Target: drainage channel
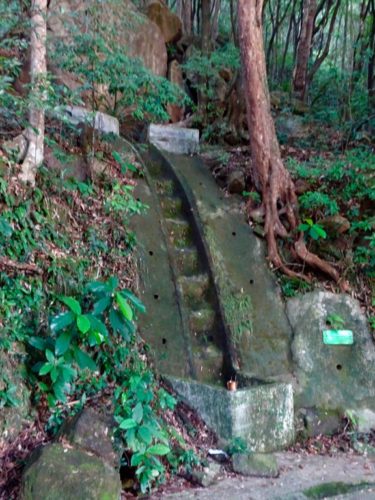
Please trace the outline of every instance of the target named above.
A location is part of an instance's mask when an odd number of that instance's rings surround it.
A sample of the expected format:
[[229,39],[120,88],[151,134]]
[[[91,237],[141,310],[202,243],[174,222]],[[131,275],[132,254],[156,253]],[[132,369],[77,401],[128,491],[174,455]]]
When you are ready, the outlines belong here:
[[[230,356],[231,350],[229,346],[216,289],[211,272],[206,250],[193,209],[188,201],[183,188],[171,169],[154,155],[148,153],[143,157],[147,166],[146,181],[149,188],[148,197],[152,196],[153,216],[158,219],[160,231],[159,238],[154,240],[153,248],[160,247],[161,240],[165,240],[161,246],[165,249],[164,256],[169,262],[169,276],[164,276],[164,282],[169,279],[170,285],[174,291],[178,315],[177,322],[180,326],[180,331],[175,334],[183,338],[184,352],[168,353],[168,340],[165,334],[156,349],[165,351],[164,363],[167,367],[166,374],[174,375],[172,365],[168,366],[167,356],[177,357],[182,360],[187,357],[188,367],[184,375],[198,381],[221,385],[234,375],[233,361]],[[143,255],[147,255],[147,274],[149,282],[155,279],[154,269],[159,267],[161,253],[150,248],[147,252],[144,248]],[[153,286],[153,301],[159,303],[161,315],[163,310],[163,298]],[[142,332],[148,337],[146,330],[152,330],[152,325],[146,323],[141,325]],[[150,302],[150,298],[145,285],[146,302]],[[145,196],[145,184],[139,188]],[[150,332],[153,337],[151,344],[155,344],[154,332]]]

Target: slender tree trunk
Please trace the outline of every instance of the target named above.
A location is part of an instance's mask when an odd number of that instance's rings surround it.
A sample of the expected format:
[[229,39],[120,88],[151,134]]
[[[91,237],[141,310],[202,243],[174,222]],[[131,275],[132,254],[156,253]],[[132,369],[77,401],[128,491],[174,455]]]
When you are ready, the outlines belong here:
[[328,55],[334,28],[335,23],[337,15],[341,2],[341,0],[337,0],[334,9],[331,19],[327,36],[326,37],[326,42],[322,51],[318,55],[311,69],[308,73],[307,84],[310,84],[315,74],[318,70]]
[[298,44],[296,61],[293,78],[293,91],[296,96],[302,100],[305,100],[307,96],[307,77],[308,65],[311,49],[314,25],[314,21],[317,9],[317,5],[316,0],[304,0],[302,24],[299,42]]
[[177,5],[177,13],[182,21],[183,31],[184,34],[189,36],[192,32],[192,1],[190,0],[178,0]]
[[36,170],[40,166],[44,159],[44,137],[45,115],[43,105],[45,98],[45,81],[47,73],[46,58],[46,40],[47,30],[46,26],[47,8],[47,0],[33,0],[31,6],[31,25],[30,48],[30,73],[31,85],[30,96],[29,125],[25,133],[28,143],[26,155],[22,165],[19,177],[23,182],[35,185]]
[[337,281],[339,277],[338,272],[327,263],[308,251],[304,242],[302,234],[297,231],[298,223],[297,199],[293,182],[282,161],[274,124],[271,113],[267,80],[265,54],[263,42],[262,16],[263,0],[238,0],[238,12],[240,43],[242,61],[244,72],[246,103],[252,161],[252,173],[255,184],[261,192],[265,224],[264,228],[268,246],[268,254],[271,264],[291,276],[299,275],[283,263],[278,250],[277,237],[285,237],[297,238],[294,242],[294,249],[297,257],[308,264],[325,272]]

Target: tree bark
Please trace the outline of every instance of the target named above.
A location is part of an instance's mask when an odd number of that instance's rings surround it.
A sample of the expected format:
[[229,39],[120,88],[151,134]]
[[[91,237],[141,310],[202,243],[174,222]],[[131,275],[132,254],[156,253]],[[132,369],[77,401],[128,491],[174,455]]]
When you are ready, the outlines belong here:
[[307,77],[308,65],[311,49],[314,25],[314,21],[317,10],[317,5],[316,0],[304,0],[302,24],[300,36],[297,51],[296,62],[293,77],[293,91],[296,97],[302,100],[305,100],[307,96]]
[[190,36],[192,32],[192,0],[178,0],[177,5],[177,13],[182,21],[183,33],[185,35]]
[[289,173],[283,164],[274,124],[271,113],[267,80],[265,54],[263,42],[262,16],[263,0],[238,0],[238,9],[239,31],[242,62],[244,72],[246,103],[252,161],[252,174],[255,184],[262,194],[262,209],[265,219],[264,229],[268,247],[268,257],[273,266],[280,269],[290,276],[307,277],[290,269],[283,261],[278,250],[277,237],[285,238],[290,237],[294,239],[294,250],[297,257],[311,266],[320,269],[337,281],[339,277],[338,272],[327,263],[308,251],[304,242],[302,233],[298,229],[298,214],[297,199],[293,182]]
[[28,143],[26,155],[21,167],[20,180],[31,185],[35,185],[35,178],[37,169],[43,161],[44,157],[44,136],[45,116],[43,103],[45,99],[45,82],[47,74],[46,53],[46,44],[47,28],[46,24],[47,10],[47,0],[33,0],[31,6],[31,12],[30,59],[30,73],[31,87],[30,94],[29,125],[25,132]]

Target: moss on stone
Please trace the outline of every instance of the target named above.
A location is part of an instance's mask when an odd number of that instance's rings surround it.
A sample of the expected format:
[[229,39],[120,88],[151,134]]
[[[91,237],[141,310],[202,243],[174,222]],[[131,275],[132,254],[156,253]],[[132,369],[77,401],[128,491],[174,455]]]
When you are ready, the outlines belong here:
[[344,495],[350,493],[359,491],[375,486],[374,483],[363,482],[352,484],[354,483],[334,482],[324,483],[310,488],[303,491],[303,493],[307,498],[318,499],[322,499],[332,497],[339,495]]

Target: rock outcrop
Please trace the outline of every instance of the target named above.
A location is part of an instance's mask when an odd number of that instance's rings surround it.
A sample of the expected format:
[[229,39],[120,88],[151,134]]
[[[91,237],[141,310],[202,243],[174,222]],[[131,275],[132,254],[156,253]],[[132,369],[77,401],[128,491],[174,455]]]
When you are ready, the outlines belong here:
[[168,8],[163,2],[153,1],[148,4],[147,10],[147,14],[148,18],[158,26],[163,35],[165,43],[169,43],[178,41],[182,35],[182,23],[179,17],[168,9]]
[[[101,3],[100,22],[111,24],[113,29],[107,31],[111,42],[123,47],[125,53],[130,56],[140,58],[145,66],[158,76],[167,76],[167,53],[163,34],[157,25],[140,12],[136,8],[129,0],[114,4],[112,9],[108,3]],[[53,45],[59,39],[65,39],[69,40],[72,36],[69,26],[79,25],[79,20],[87,5],[87,0],[50,0],[48,24],[49,30],[49,43]],[[74,83],[74,77],[60,74],[60,77],[64,76],[66,84],[71,88]]]
[[114,468],[119,465],[119,457],[114,450],[111,438],[111,423],[108,418],[100,415],[91,409],[85,409],[74,418],[65,422],[59,436],[59,442],[52,443],[39,449],[32,455],[23,475],[21,489],[21,500],[37,500],[41,499],[56,500],[75,500],[79,498],[87,500],[120,500],[121,486],[119,471]]

